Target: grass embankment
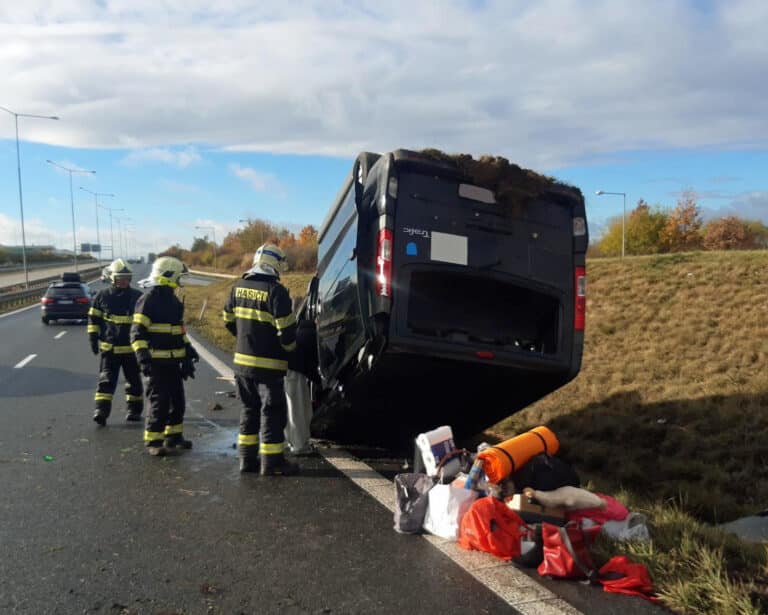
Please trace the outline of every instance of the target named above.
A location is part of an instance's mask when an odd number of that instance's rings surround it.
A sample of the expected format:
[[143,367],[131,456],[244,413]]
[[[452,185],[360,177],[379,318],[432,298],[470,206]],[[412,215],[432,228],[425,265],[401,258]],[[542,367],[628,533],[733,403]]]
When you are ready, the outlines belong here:
[[588,261],[588,312],[583,369],[575,382],[494,427],[492,433],[505,438],[542,423],[551,427],[561,441],[561,456],[569,460],[594,490],[614,494],[649,518],[653,540],[650,545],[608,546],[612,553],[625,552],[649,566],[666,605],[682,613],[768,613],[768,552],[765,545],[749,545],[708,525],[768,509],[768,251],[682,254]]
[[[589,260],[588,315],[583,370],[575,381],[545,399],[495,426],[490,432],[503,439],[540,424],[548,424],[560,438],[562,456],[572,462],[590,488],[617,496],[633,510],[647,514],[653,539],[649,544],[600,544],[603,556],[624,553],[649,566],[664,605],[684,614],[747,614],[768,612],[768,552],[765,546],[747,544],[709,525],[768,508],[768,252],[723,252]],[[213,343],[231,350],[233,339],[220,324],[219,315],[232,283],[227,281],[187,290],[187,321]],[[292,296],[304,295],[310,274],[285,275]],[[205,296],[209,303],[201,323],[196,320]]]
[[[206,286],[185,286],[183,292],[185,299],[185,322],[200,332],[202,336],[217,346],[230,352],[234,352],[234,338],[225,328],[220,315],[229,295],[234,280],[221,280]],[[281,283],[289,290],[291,297],[303,297],[306,292],[312,273],[290,273],[281,275]]]

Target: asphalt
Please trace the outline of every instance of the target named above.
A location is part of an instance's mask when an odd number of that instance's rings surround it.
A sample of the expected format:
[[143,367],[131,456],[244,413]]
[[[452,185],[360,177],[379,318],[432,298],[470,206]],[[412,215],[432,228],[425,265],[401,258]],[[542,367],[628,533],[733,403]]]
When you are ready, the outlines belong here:
[[[188,381],[185,435],[194,441],[194,449],[166,459],[149,458],[142,447],[142,425],[124,423],[121,384],[107,428],[99,428],[90,420],[99,360],[90,353],[83,324],[42,325],[36,307],[0,318],[0,606],[0,613],[113,613],[189,613],[407,613],[429,611],[460,613],[518,613],[426,540],[392,532],[392,514],[320,456],[301,459],[302,475],[289,478],[265,478],[238,474],[234,448],[239,410],[230,387],[203,361],[194,380]],[[549,585],[559,594],[587,613],[646,613],[644,601],[581,590],[571,583]],[[35,354],[23,367],[13,367]]]

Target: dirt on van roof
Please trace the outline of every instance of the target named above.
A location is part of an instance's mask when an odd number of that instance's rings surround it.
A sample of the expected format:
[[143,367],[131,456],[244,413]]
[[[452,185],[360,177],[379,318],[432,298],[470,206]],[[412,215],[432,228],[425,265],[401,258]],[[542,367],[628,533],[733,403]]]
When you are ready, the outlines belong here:
[[510,162],[504,157],[488,155],[481,156],[477,159],[468,154],[451,154],[435,149],[424,149],[418,153],[427,158],[441,162],[447,162],[454,165],[477,185],[493,190],[498,202],[507,205],[523,205],[538,198],[556,195],[562,198],[583,202],[583,195],[578,188]]

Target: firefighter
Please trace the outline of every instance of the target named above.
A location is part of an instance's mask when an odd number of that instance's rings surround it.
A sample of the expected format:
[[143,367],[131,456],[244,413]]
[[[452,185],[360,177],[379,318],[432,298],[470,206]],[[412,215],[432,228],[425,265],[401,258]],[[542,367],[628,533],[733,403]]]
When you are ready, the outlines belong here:
[[186,334],[183,319],[184,305],[175,295],[175,290],[180,284],[180,278],[188,269],[179,259],[165,256],[155,260],[147,284],[150,290],[141,297],[136,305],[130,338],[141,372],[147,379],[147,396],[150,408],[146,421],[144,440],[148,453],[153,456],[163,456],[173,449],[190,449],[193,443],[183,437],[183,422],[185,410],[185,399],[183,381],[194,376],[194,362],[200,361]]
[[237,338],[234,359],[236,386],[243,405],[238,440],[238,448],[241,472],[258,472],[262,475],[291,475],[298,473],[298,466],[286,460],[284,434],[287,418],[287,408],[284,384],[289,354],[295,350],[296,322],[289,293],[279,282],[279,276],[286,266],[286,256],[278,246],[268,243],[258,248],[254,256],[253,265],[233,287],[223,313],[226,328]]
[[121,259],[117,259],[104,269],[104,275],[112,286],[98,292],[88,313],[89,320],[87,328],[91,348],[94,354],[101,352],[99,380],[95,396],[95,412],[92,419],[100,426],[105,426],[111,411],[113,397],[121,367],[124,373],[127,408],[126,421],[142,421],[143,389],[137,362],[130,344],[130,330],[135,306],[142,293],[138,290],[130,287],[132,271],[129,265]]

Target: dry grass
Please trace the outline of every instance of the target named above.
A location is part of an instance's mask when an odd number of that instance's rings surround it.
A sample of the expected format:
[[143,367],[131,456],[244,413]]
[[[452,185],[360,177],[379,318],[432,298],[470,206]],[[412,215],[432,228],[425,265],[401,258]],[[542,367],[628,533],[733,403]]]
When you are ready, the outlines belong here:
[[598,492],[620,493],[628,504],[649,514],[655,539],[650,547],[630,547],[629,553],[650,564],[666,605],[682,613],[757,613],[768,608],[768,558],[765,547],[752,547],[707,525],[758,512],[768,505],[768,324],[768,251],[700,253],[589,261],[588,319],[583,370],[573,383],[497,425],[490,432],[505,438],[539,424],[548,424],[561,439],[561,453]]

